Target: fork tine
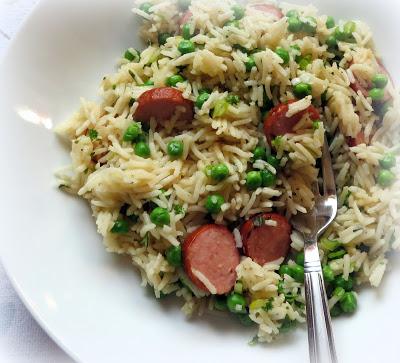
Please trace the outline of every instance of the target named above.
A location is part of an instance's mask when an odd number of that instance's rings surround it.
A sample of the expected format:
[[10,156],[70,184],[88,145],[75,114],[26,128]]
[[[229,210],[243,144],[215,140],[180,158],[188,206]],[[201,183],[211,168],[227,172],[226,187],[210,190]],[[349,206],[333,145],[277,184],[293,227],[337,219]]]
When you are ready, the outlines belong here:
[[325,196],[329,195],[333,195],[336,196],[336,188],[333,170],[332,167],[332,163],[329,148],[326,136],[324,136],[324,142],[322,158],[322,166],[323,186],[324,194]]

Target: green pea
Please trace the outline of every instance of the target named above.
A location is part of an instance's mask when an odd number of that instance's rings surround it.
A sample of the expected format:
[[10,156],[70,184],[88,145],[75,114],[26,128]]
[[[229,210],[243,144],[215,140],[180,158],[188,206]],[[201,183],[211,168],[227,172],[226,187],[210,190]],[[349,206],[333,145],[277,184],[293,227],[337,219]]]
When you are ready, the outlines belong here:
[[289,53],[288,51],[280,47],[278,47],[277,49],[276,47],[275,53],[283,60],[283,64],[285,65],[289,63],[290,58]]
[[334,282],[335,286],[343,288],[346,291],[351,291],[353,288],[353,280],[351,276],[350,275],[346,281],[343,277],[344,276],[338,276],[335,280]]
[[309,16],[305,18],[307,19],[306,20],[302,25],[302,30],[306,33],[312,35],[313,35],[316,33],[316,29],[317,21],[314,17]]
[[299,266],[304,266],[304,252],[300,252],[296,255],[295,260],[296,264],[301,265]]
[[341,258],[347,253],[346,250],[342,249],[340,249],[340,250],[329,253],[327,257],[328,257],[329,260],[332,260]]
[[346,292],[340,301],[340,306],[344,313],[352,313],[356,310],[357,306],[357,299],[354,293],[355,292]]
[[168,38],[172,36],[171,35],[170,33],[161,33],[158,35],[158,39],[159,45],[165,45],[165,42],[166,44]]
[[388,170],[380,170],[378,174],[378,178],[377,180],[379,185],[385,188],[391,186],[394,182],[396,178],[395,174]]
[[267,162],[277,170],[279,169],[280,163],[279,159],[272,155],[268,155],[270,156],[267,156]]
[[169,77],[168,77],[166,81],[166,85],[169,86],[174,87],[179,83],[183,82],[186,80],[180,75],[173,75]]
[[180,245],[176,246],[173,246],[169,247],[166,251],[166,257],[167,261],[170,265],[174,267],[178,267],[182,266],[182,250]]
[[387,75],[383,74],[377,74],[373,77],[372,82],[374,86],[374,87],[378,88],[382,88],[382,89],[386,87],[389,81]]
[[299,14],[297,10],[293,9],[289,10],[286,14],[286,17],[290,18],[293,17],[299,17]]
[[150,9],[153,5],[150,3],[144,3],[139,6],[139,9],[147,13],[147,14],[151,14]]
[[275,174],[274,174],[268,170],[262,170],[261,172],[260,170],[262,181],[262,187],[271,187],[275,185],[276,183],[277,178]]
[[187,54],[195,51],[195,46],[193,42],[189,40],[182,40],[178,45],[178,49],[181,54]]
[[261,187],[262,183],[262,179],[261,174],[259,171],[252,171],[248,173],[246,177],[246,185],[249,191],[255,190],[260,187]]
[[301,31],[303,26],[303,24],[298,17],[293,16],[288,18],[288,30],[293,33],[297,33]]
[[256,68],[256,65],[254,57],[250,56],[249,56],[247,61],[245,63],[245,67],[247,72],[250,72],[255,66]]
[[192,36],[191,31],[191,25],[189,23],[185,23],[182,28],[182,35],[185,40],[187,40],[191,39]]
[[309,64],[311,64],[312,60],[312,56],[311,55],[307,55],[305,56],[301,56],[297,58],[296,59],[296,60],[298,64],[300,69],[302,70],[306,70]]
[[178,4],[181,9],[186,9],[190,6],[191,2],[191,0],[178,0]]
[[130,142],[134,142],[142,132],[141,124],[136,122],[132,123],[131,123],[126,130],[123,136],[123,141]]
[[296,264],[296,265],[291,266],[291,276],[298,282],[304,282],[304,267]]
[[332,16],[328,16],[326,22],[326,27],[329,29],[331,29],[335,27],[335,20]]
[[168,155],[173,158],[177,158],[181,157],[183,153],[184,145],[182,141],[178,140],[173,140],[168,143],[167,148]]
[[332,269],[329,265],[325,265],[324,267],[323,265],[323,276],[326,282],[333,282],[335,278],[335,277],[334,273]]
[[221,207],[224,203],[225,201],[222,195],[218,194],[212,194],[214,195],[210,195],[206,198],[205,207],[209,213],[214,214],[216,214],[220,212],[221,211]]
[[228,167],[224,164],[220,163],[212,166],[210,173],[211,178],[216,181],[222,181],[228,177],[229,175],[229,171]]
[[337,40],[335,36],[333,35],[331,35],[327,38],[326,42],[327,46],[331,49],[336,47],[337,45]]
[[156,226],[160,226],[169,225],[170,223],[170,216],[167,209],[159,207],[157,207],[153,209],[153,210],[150,214],[150,218],[151,222],[155,224]]
[[202,92],[204,93],[200,93],[196,100],[195,105],[200,109],[201,109],[204,103],[209,99],[210,95],[208,92]]
[[340,306],[340,304],[336,304],[331,308],[330,313],[331,317],[336,317],[340,316],[343,312]]
[[248,314],[239,314],[237,316],[241,324],[247,327],[254,325],[255,323],[250,317]]
[[227,302],[227,298],[223,295],[218,295],[214,297],[214,308],[219,311],[227,311],[228,309]]
[[283,265],[281,265],[279,269],[279,274],[282,276],[287,275],[291,276],[291,267],[289,265],[285,264]]
[[148,80],[142,85],[145,86],[154,86],[154,81],[150,80]]
[[396,165],[396,158],[394,154],[392,153],[386,153],[383,157],[379,162],[380,166],[385,169],[390,169]]
[[112,228],[111,227],[111,232],[117,234],[124,234],[129,232],[129,225],[127,221],[121,219],[117,219],[114,224]]
[[227,298],[227,304],[228,308],[232,313],[241,314],[245,314],[246,312],[246,303],[245,299],[242,295],[235,293],[231,293]]
[[142,158],[146,158],[150,157],[150,153],[151,154],[149,145],[145,142],[141,141],[136,144],[134,150],[136,155],[142,157]]
[[233,94],[226,96],[226,100],[229,104],[234,105],[238,104],[240,100],[239,96],[235,95],[231,95]]
[[299,98],[303,98],[307,96],[312,94],[312,88],[311,84],[300,82],[293,87],[293,91],[296,97]]
[[256,160],[264,160],[266,157],[266,149],[263,147],[256,147],[253,151],[253,159]]
[[245,14],[245,9],[239,5],[234,5],[232,8],[233,13],[236,20],[239,20],[243,18]]
[[369,95],[373,101],[382,101],[385,97],[385,93],[384,89],[378,88],[374,88],[369,91]]
[[341,287],[336,287],[333,292],[332,295],[341,298],[343,297],[345,293],[345,289]]

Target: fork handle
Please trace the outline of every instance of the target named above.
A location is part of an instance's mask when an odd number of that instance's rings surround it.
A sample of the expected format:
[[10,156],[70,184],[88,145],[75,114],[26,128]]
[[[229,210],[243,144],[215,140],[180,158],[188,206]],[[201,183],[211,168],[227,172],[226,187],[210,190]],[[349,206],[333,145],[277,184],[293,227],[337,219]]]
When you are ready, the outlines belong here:
[[329,309],[327,301],[320,261],[309,264],[305,263],[305,283],[306,309],[310,358],[310,363],[337,363],[337,358],[334,343]]

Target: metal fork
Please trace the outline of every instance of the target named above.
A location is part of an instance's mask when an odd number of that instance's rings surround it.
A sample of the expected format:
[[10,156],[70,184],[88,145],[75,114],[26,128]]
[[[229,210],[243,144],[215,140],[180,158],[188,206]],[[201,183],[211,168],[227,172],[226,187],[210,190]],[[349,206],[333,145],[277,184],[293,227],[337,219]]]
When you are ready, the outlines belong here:
[[332,170],[331,159],[328,145],[326,137],[324,141],[322,160],[323,194],[321,195],[317,183],[312,187],[315,195],[315,206],[313,210],[306,214],[293,217],[291,221],[294,228],[302,233],[305,241],[304,250],[305,293],[306,301],[306,308],[310,362],[313,363],[337,363],[337,359],[331,323],[331,319],[327,300],[317,242],[318,238],[335,218],[337,211],[337,199],[334,175]]

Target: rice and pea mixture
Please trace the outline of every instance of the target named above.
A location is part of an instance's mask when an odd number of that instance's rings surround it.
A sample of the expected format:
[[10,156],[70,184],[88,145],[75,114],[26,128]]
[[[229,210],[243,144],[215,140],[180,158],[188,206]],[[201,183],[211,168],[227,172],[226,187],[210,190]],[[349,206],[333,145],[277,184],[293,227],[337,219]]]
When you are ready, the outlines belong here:
[[[396,164],[396,144],[399,139],[399,102],[390,79],[375,51],[371,33],[367,25],[359,21],[335,21],[332,17],[318,14],[316,8],[284,4],[274,5],[257,2],[241,5],[229,0],[193,1],[155,0],[151,2],[138,1],[132,12],[144,19],[141,34],[147,47],[140,51],[133,48],[126,50],[116,73],[104,77],[101,86],[101,101],[96,103],[82,100],[82,106],[72,118],[58,127],[58,133],[71,143],[72,165],[57,173],[61,189],[87,199],[91,206],[98,230],[108,251],[129,256],[141,272],[143,286],[151,286],[157,299],[171,294],[183,298],[183,312],[189,316],[203,313],[207,309],[228,310],[246,325],[258,325],[257,341],[270,342],[280,333],[305,320],[303,239],[300,233],[291,231],[289,255],[261,265],[243,254],[240,228],[250,217],[274,227],[274,221],[262,219],[263,213],[277,213],[286,217],[307,212],[314,205],[311,185],[318,177],[324,134],[328,137],[336,178],[339,207],[338,216],[320,240],[320,252],[332,316],[353,313],[357,306],[357,294],[354,290],[360,285],[378,286],[387,267],[389,251],[399,248],[400,195]],[[217,296],[205,277],[202,281],[210,291],[197,288],[182,268],[182,243],[190,233],[209,223],[227,225],[241,254],[232,291]],[[135,119],[141,94],[160,87],[172,87],[193,105],[191,121],[181,119],[179,106],[175,115],[161,123],[153,117],[146,123]],[[287,105],[286,117],[302,116],[291,132],[267,139],[262,125],[277,106]],[[318,120],[303,112],[313,106],[319,113]]]

